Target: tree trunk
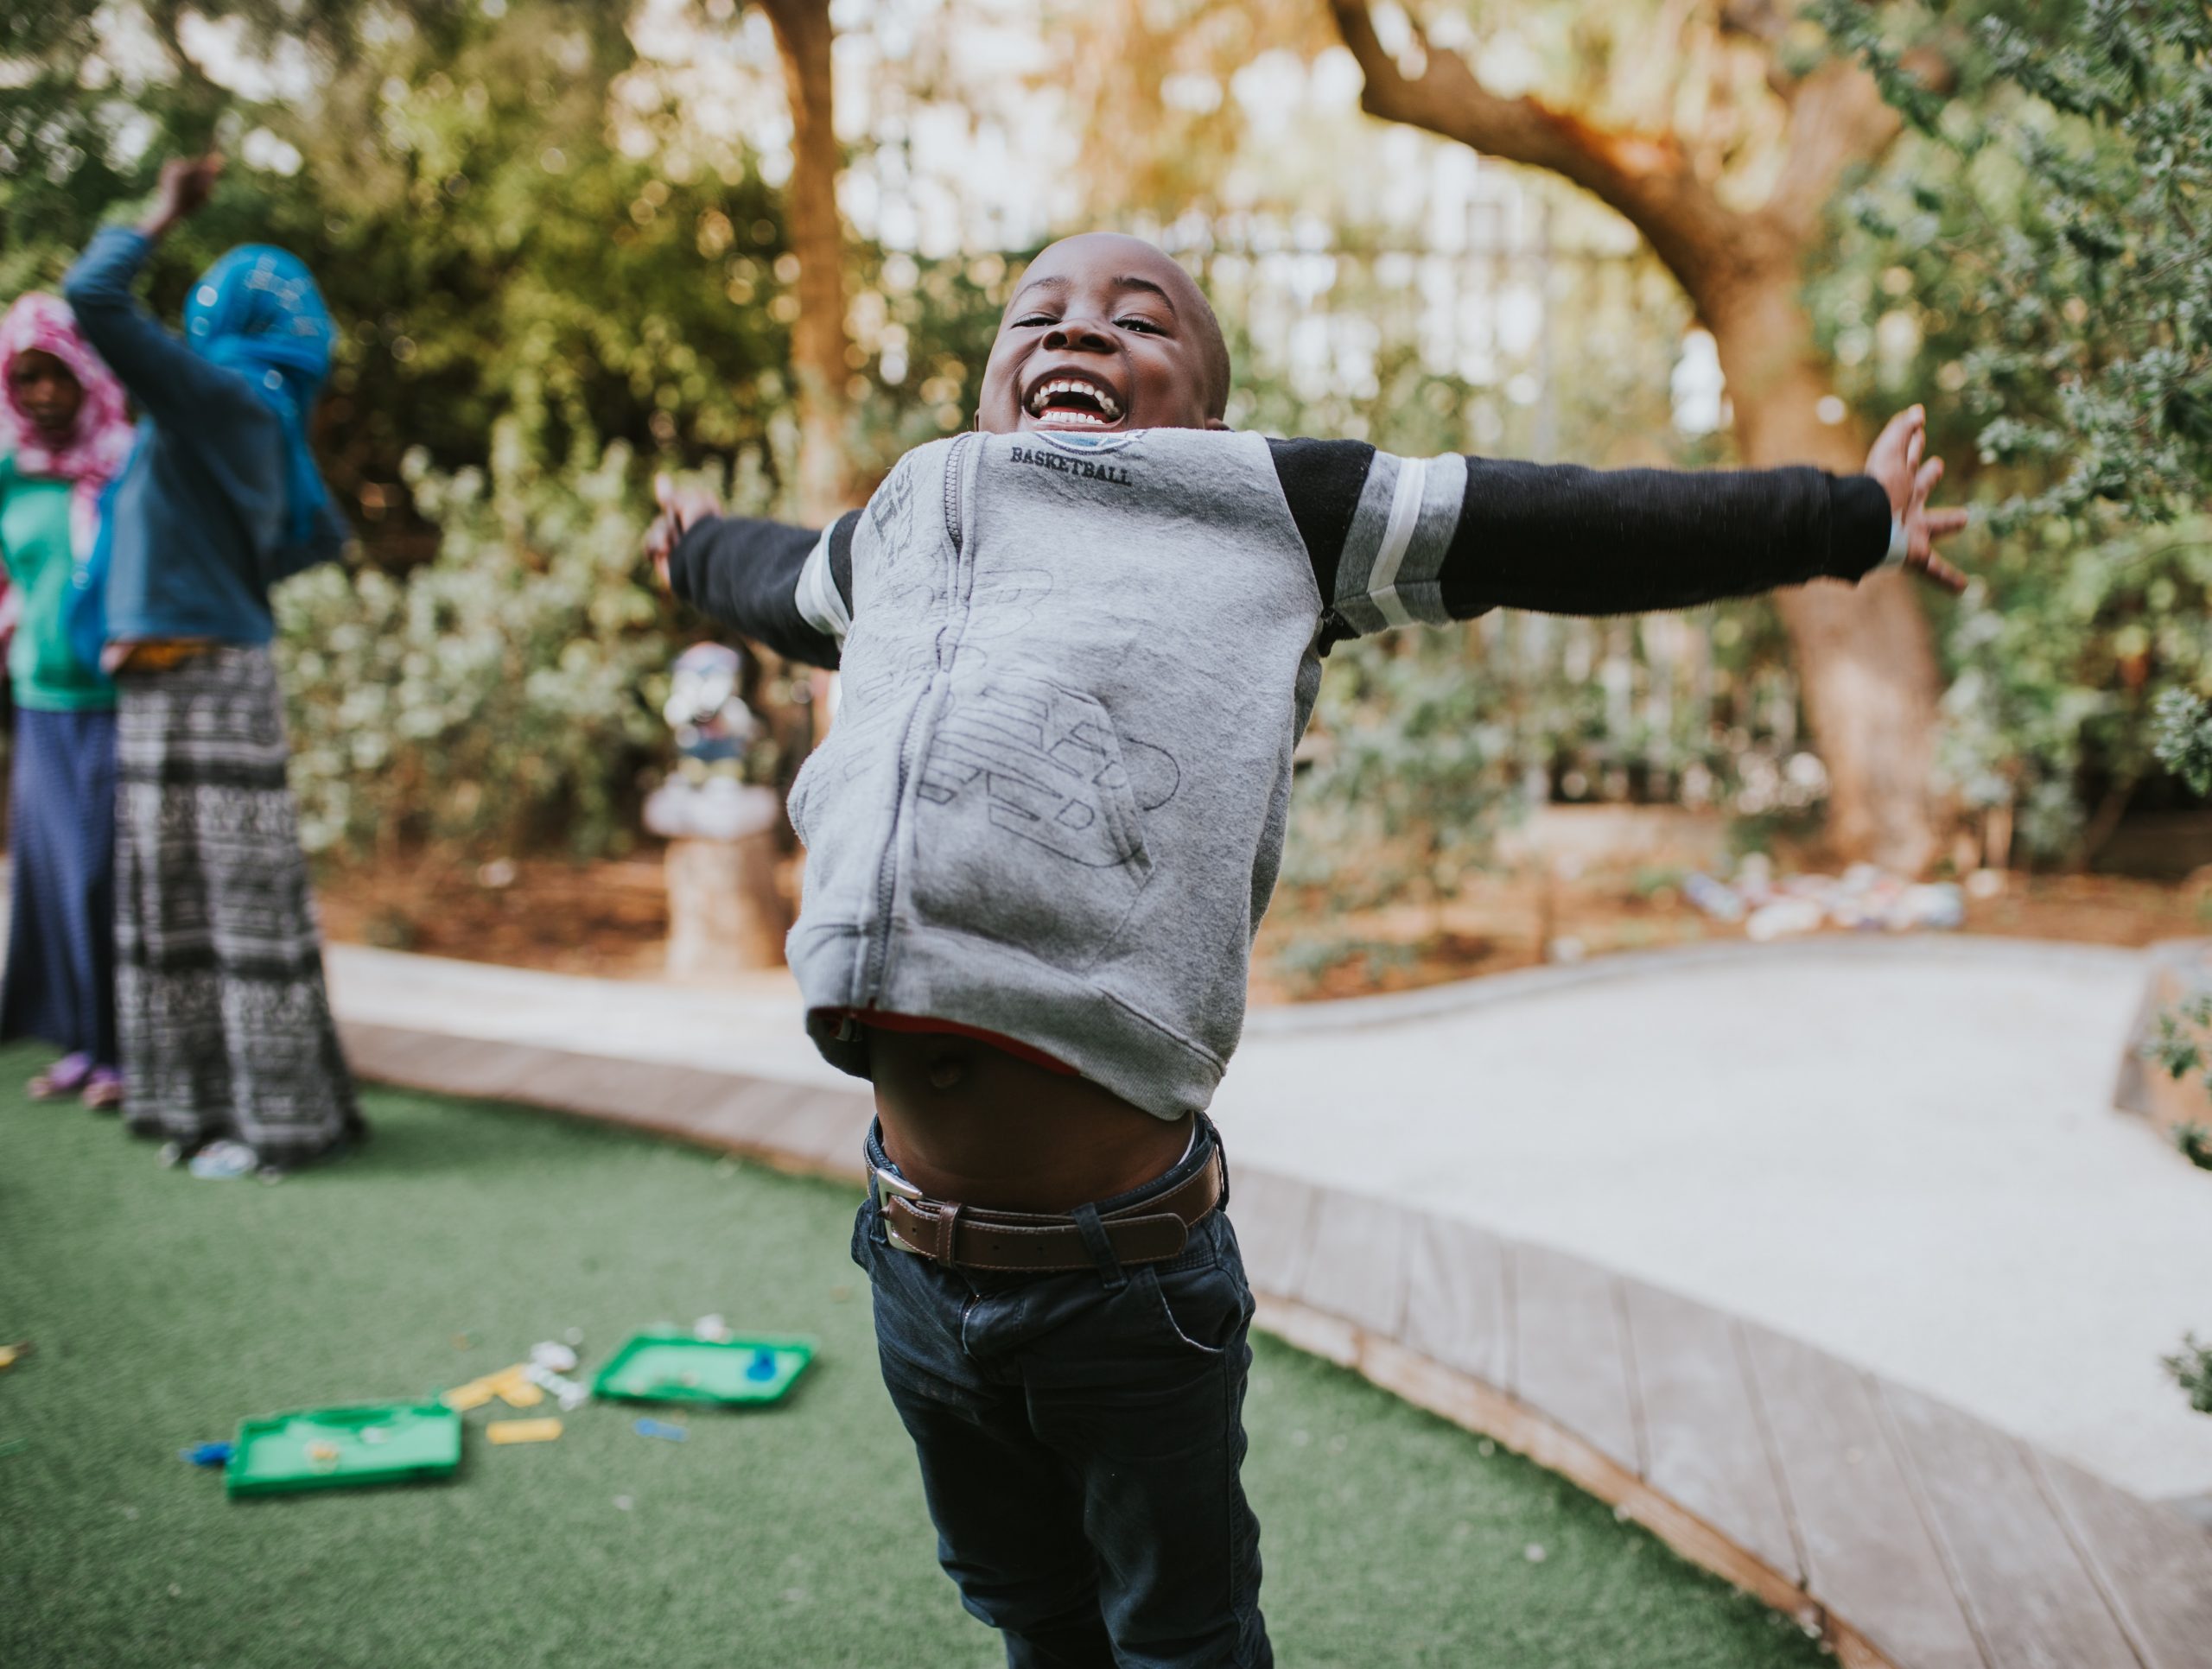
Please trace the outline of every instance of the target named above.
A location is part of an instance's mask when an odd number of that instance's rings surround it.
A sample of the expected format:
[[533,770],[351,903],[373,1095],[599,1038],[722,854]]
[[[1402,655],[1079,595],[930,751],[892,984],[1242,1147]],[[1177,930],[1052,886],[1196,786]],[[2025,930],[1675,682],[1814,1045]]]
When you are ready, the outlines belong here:
[[[1905,575],[1891,571],[1872,576],[1853,587],[1822,581],[1775,593],[1777,610],[1790,637],[1808,716],[1830,780],[1827,835],[1840,855],[1871,860],[1907,874],[1921,872],[1936,855],[1938,839],[1929,788],[1940,682],[1929,627]],[[1700,311],[1715,336],[1741,455],[1753,467],[1810,462],[1846,474],[1862,468],[1868,442],[1853,422],[1823,423],[1815,408],[1832,391],[1818,359],[1799,295],[1800,270],[1792,250],[1788,257],[1744,273],[1722,294],[1700,300]]]
[[840,154],[833,124],[832,29],[827,0],[762,0],[778,41],[793,130],[793,167],[785,196],[791,249],[800,265],[796,293],[800,311],[792,328],[793,365],[798,387],[802,441],[797,485],[802,514],[811,523],[822,525],[847,506],[849,486],[846,384],[849,377],[842,266],[844,251],[836,194]]
[[[1863,466],[1865,437],[1849,424],[1823,425],[1815,407],[1831,390],[1800,301],[1804,257],[1824,232],[1826,207],[1848,168],[1879,156],[1901,124],[1865,70],[1835,60],[1801,73],[1788,67],[1777,10],[1732,7],[1731,27],[1768,41],[1774,55],[1770,80],[1790,101],[1789,133],[1768,204],[1756,212],[1728,207],[1672,130],[1607,130],[1531,94],[1505,97],[1484,84],[1470,58],[1422,40],[1416,67],[1384,48],[1366,0],[1329,0],[1340,35],[1363,72],[1363,108],[1462,143],[1488,155],[1551,170],[1592,194],[1633,223],[1681,285],[1717,341],[1744,460],[1754,466],[1814,462],[1843,473]],[[1928,782],[1939,678],[1929,631],[1901,575],[1881,574],[1851,589],[1823,581],[1777,594],[1777,604],[1792,641],[1809,720],[1830,777],[1829,834],[1839,853],[1913,873],[1926,866],[1937,848]],[[1923,78],[1938,85],[1942,66]]]

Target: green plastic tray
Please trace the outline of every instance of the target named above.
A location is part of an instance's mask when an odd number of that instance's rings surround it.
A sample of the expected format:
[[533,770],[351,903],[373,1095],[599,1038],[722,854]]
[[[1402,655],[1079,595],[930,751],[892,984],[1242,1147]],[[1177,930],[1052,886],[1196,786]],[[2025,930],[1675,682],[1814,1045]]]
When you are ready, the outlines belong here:
[[[293,1412],[241,1421],[226,1469],[227,1493],[238,1496],[386,1483],[447,1476],[459,1468],[463,1424],[458,1413],[436,1402],[350,1406]],[[336,1450],[335,1456],[312,1459],[308,1450],[315,1444],[327,1444]]]
[[807,1339],[747,1337],[724,1342],[702,1341],[683,1334],[640,1333],[623,1343],[596,1375],[593,1387],[595,1395],[613,1399],[740,1406],[771,1404],[783,1399],[812,1358],[815,1342]]

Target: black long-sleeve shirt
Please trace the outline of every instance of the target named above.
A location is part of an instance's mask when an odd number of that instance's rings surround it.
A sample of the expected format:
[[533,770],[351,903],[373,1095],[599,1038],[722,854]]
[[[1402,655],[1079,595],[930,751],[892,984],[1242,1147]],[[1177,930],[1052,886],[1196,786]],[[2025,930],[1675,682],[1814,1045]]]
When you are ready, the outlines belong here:
[[[1854,581],[1882,562],[1891,537],[1891,504],[1877,481],[1802,466],[1738,471],[1596,470],[1478,458],[1400,459],[1357,441],[1269,440],[1280,486],[1314,568],[1325,644],[1399,625],[1469,619],[1499,606],[1567,614],[1602,615],[1679,607],[1826,577]],[[850,543],[861,511],[848,512],[826,534],[755,518],[714,517],[688,530],[671,558],[675,593],[790,660],[835,668],[842,635],[822,622],[852,609]],[[825,578],[836,597],[805,598],[802,585]],[[1456,518],[1437,495],[1459,492]],[[824,560],[809,574],[808,559],[820,545]]]

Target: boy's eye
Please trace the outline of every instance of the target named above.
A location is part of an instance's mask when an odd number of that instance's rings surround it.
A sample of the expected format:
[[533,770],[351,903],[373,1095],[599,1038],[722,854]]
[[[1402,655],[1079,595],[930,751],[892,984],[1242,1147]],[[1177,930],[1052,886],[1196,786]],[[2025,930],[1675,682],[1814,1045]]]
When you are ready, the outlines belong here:
[[1128,315],[1116,321],[1122,327],[1147,333],[1163,333],[1162,327],[1154,320],[1141,315]]
[[1052,315],[1037,313],[1017,319],[1014,322],[1016,327],[1033,327],[1048,325],[1055,321]]

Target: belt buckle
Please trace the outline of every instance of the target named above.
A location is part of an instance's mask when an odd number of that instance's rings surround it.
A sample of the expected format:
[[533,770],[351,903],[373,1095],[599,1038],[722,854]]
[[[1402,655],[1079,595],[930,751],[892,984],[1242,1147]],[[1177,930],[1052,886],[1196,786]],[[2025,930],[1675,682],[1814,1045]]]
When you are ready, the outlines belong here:
[[870,1181],[871,1191],[881,1218],[887,1243],[897,1249],[918,1255],[928,1255],[923,1248],[902,1238],[893,1226],[884,1206],[885,1195],[889,1194],[917,1203],[925,1197],[920,1189],[887,1166],[872,1167]]

